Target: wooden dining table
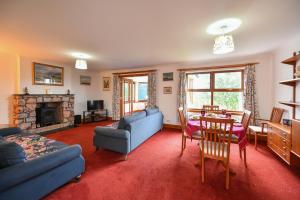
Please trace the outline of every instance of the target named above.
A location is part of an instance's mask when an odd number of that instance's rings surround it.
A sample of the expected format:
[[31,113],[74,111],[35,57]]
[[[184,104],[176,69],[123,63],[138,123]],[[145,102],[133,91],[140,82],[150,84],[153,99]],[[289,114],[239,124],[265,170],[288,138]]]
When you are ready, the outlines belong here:
[[[244,150],[248,144],[247,136],[243,126],[241,123],[234,123],[233,125],[233,129],[232,133],[238,138],[238,143],[240,150]],[[190,136],[191,135],[195,132],[200,130],[200,119],[189,119],[187,122],[187,132]],[[225,116],[220,115],[216,115],[215,118],[225,118]]]

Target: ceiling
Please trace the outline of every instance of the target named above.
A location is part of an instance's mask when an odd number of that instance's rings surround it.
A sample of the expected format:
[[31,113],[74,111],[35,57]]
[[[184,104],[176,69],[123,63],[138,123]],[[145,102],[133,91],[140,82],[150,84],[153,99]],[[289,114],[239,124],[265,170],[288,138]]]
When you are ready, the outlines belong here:
[[[0,0],[0,50],[5,50],[15,52],[23,56],[59,62],[74,65],[74,58],[70,55],[75,52],[87,53],[91,56],[88,60],[88,67],[96,69],[112,69],[138,67],[168,63],[174,63],[195,62],[243,56],[265,52],[272,50],[289,38],[296,37],[300,32],[299,20],[300,16],[300,0],[209,0],[84,0]],[[224,55],[213,55],[212,50],[214,36],[206,35],[206,29],[209,24],[217,20],[235,16],[243,21],[241,27],[233,33],[236,48],[235,52]]]

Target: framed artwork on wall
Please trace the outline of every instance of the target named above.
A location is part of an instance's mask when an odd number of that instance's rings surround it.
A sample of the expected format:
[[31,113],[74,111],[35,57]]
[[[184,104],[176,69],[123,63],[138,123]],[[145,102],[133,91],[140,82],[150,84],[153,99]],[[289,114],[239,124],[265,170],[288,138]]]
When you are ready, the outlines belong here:
[[111,77],[103,77],[103,85],[102,83],[103,87],[103,91],[110,91],[111,89]]
[[83,85],[91,85],[91,76],[88,76],[80,75],[80,84]]
[[163,81],[173,81],[173,72],[169,72],[167,73],[163,73]]
[[172,87],[164,87],[163,89],[163,93],[166,94],[172,94]]
[[64,68],[62,67],[45,64],[39,63],[35,63],[34,61],[33,66],[33,71],[32,69],[33,76],[32,74],[33,80],[33,84],[36,85],[46,85],[59,86],[63,86],[64,84]]

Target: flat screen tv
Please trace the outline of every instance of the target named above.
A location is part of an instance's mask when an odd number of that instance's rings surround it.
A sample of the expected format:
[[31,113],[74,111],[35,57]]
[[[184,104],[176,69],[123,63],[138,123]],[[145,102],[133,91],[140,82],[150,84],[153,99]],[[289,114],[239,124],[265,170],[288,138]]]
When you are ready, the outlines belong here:
[[87,110],[95,110],[104,109],[104,101],[102,100],[96,100],[90,101],[91,100],[87,101]]

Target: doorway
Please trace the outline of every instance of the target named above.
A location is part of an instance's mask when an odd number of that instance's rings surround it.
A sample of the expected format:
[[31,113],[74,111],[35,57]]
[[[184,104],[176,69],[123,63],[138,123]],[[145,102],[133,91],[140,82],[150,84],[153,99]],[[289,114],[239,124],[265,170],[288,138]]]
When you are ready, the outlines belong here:
[[140,111],[146,108],[148,99],[148,76],[133,76],[131,77],[123,77],[121,80],[121,117],[129,115],[131,115],[135,112]]

